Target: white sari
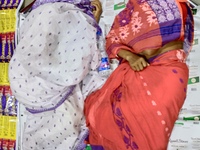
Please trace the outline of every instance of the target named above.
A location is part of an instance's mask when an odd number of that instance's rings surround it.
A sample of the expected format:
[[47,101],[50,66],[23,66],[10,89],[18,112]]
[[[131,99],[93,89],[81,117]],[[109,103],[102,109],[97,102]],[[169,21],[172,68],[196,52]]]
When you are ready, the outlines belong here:
[[97,89],[104,83],[105,79],[99,76],[96,70],[101,59],[96,44],[96,28],[92,26],[93,19],[78,8],[72,4],[60,2],[56,3],[49,3],[42,5],[30,12],[20,29],[20,39],[10,63],[9,70],[9,77],[12,91],[17,100],[27,108],[27,119],[23,134],[23,150],[43,150],[41,149],[50,150],[76,150],[83,149],[84,146],[83,141],[87,134],[87,129],[85,125],[85,121],[83,111],[85,98],[88,94]]

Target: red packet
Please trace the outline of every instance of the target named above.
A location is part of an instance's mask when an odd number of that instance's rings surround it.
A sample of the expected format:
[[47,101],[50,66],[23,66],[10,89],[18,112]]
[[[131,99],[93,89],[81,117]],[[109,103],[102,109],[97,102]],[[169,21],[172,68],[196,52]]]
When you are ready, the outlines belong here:
[[2,146],[2,150],[8,150],[8,146],[9,140],[5,139],[3,139]]
[[8,150],[14,150],[15,148],[15,142],[17,141],[13,140],[9,140],[8,146]]

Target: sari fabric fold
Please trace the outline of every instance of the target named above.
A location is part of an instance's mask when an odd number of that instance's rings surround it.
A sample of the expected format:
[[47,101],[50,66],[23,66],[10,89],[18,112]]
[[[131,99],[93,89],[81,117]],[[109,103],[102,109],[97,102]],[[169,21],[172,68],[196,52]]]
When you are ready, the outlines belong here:
[[22,131],[22,140],[23,142],[21,146],[23,150],[72,150],[70,149],[79,150],[84,149],[85,145],[84,141],[87,136],[88,130],[85,124],[85,120],[83,112],[84,100],[89,93],[99,88],[104,82],[102,77],[98,74],[97,69],[99,65],[101,57],[96,45],[96,35],[97,29],[93,25],[94,20],[81,9],[73,4],[62,2],[49,3],[41,5],[31,11],[26,18],[20,27],[19,40],[13,56],[9,64],[9,77],[11,89],[13,94],[20,103],[26,107],[26,118],[24,127]]
[[186,92],[188,76],[188,69],[185,63],[183,62],[185,58],[185,54],[183,50],[173,50],[165,53],[155,58],[145,70],[138,72],[133,71],[130,67],[128,63],[121,64],[112,74],[103,87],[99,90],[93,93],[86,99],[85,106],[85,113],[90,133],[89,138],[89,142],[94,145],[100,145],[104,146],[105,150],[123,150],[127,149],[134,150],[138,149],[143,150],[166,150],[169,138],[175,122],[178,116],[179,111],[183,104],[186,96]]
[[120,13],[116,17],[112,27],[106,38],[106,48],[109,58],[115,58],[120,49],[125,49],[137,54],[145,50],[158,49],[170,41],[184,41],[184,48],[166,52],[149,59],[150,66],[139,72],[132,70],[127,62],[123,61],[107,80],[103,87],[90,95],[86,98],[84,111],[86,118],[86,122],[89,129],[89,143],[92,145],[102,145],[105,150],[166,150],[171,133],[175,122],[186,97],[188,74],[188,68],[185,61],[191,48],[193,37],[193,18],[189,7],[184,3],[177,1],[170,1],[130,0],[126,8]]

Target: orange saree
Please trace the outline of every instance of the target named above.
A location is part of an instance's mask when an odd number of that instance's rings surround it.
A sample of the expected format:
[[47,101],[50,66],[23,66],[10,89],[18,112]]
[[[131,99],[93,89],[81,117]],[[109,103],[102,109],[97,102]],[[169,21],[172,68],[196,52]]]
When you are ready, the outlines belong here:
[[[139,53],[146,49],[151,49],[158,48],[170,41],[177,40],[184,40],[184,49],[179,49],[166,52],[148,60],[151,65],[139,72],[132,70],[127,62],[123,61],[115,71],[111,75],[103,87],[86,98],[84,111],[86,118],[86,122],[89,129],[89,143],[92,145],[100,145],[106,150],[166,150],[168,142],[170,136],[175,122],[186,97],[188,74],[188,69],[185,60],[190,49],[193,37],[193,19],[189,8],[184,2],[183,6],[177,1],[162,1],[167,3],[174,15],[174,19],[163,22],[163,16],[158,14],[156,16],[155,24],[151,21],[151,26],[147,27],[149,24],[141,19],[148,19],[149,14],[153,16],[158,12],[156,8],[165,9],[163,5],[161,7],[161,1],[139,0],[133,0],[128,2],[126,9],[121,12],[116,18],[110,32],[107,36],[107,53],[110,58],[114,58],[120,49],[126,49],[135,53]],[[185,19],[181,12],[181,8],[187,11]],[[191,29],[186,29],[185,25]]]

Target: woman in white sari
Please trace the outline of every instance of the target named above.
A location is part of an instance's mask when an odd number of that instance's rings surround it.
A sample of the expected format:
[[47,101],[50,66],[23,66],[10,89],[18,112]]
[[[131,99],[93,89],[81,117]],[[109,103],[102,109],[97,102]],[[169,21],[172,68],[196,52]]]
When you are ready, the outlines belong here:
[[88,131],[85,125],[85,120],[83,112],[84,99],[88,94],[97,89],[104,83],[104,80],[99,76],[95,69],[99,66],[100,56],[96,44],[96,33],[99,29],[97,22],[101,13],[101,5],[99,1],[92,2],[85,0],[36,0],[32,7],[32,9],[20,28],[20,38],[14,54],[10,62],[9,71],[9,75],[10,83],[13,94],[19,102],[26,106],[27,114],[27,118],[23,134],[23,142],[22,149],[25,150],[71,150],[80,150],[85,148],[84,140]]

